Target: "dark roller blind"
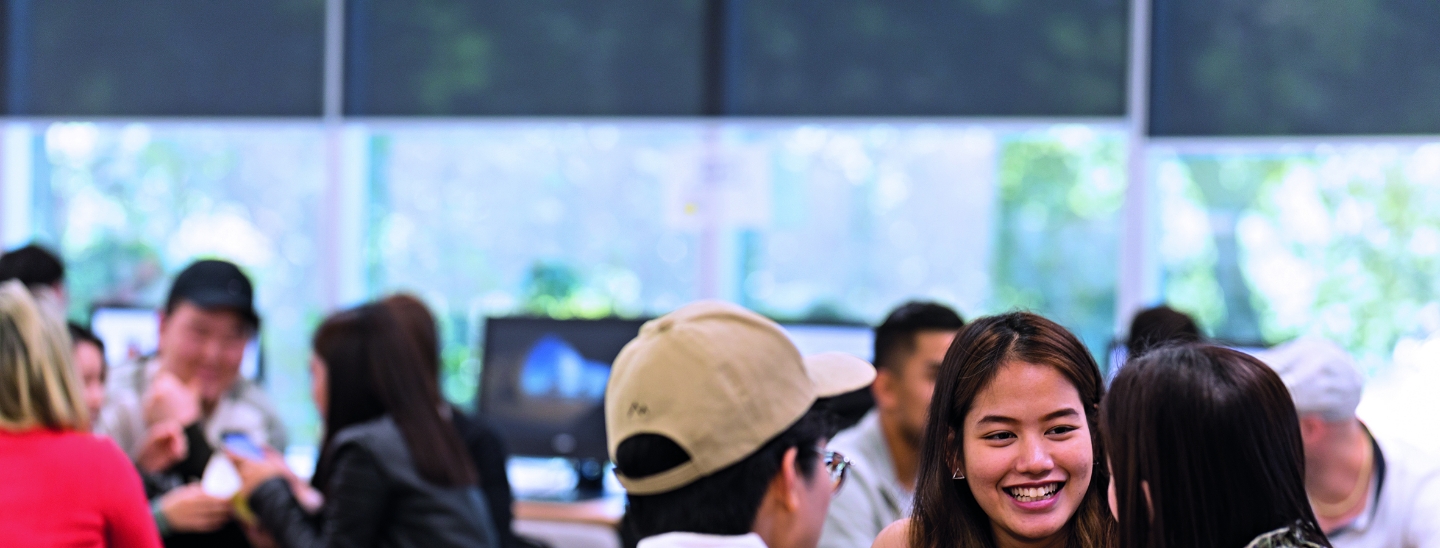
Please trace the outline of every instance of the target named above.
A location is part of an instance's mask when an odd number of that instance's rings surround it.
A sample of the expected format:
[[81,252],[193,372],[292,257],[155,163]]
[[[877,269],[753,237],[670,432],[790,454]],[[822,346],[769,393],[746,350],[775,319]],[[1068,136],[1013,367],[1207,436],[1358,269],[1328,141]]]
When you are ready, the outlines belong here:
[[315,116],[321,115],[323,76],[324,0],[149,0],[142,2],[75,0],[7,0],[5,24],[6,110],[14,115],[99,116]]
[[1426,0],[1154,0],[1151,74],[1150,133],[1170,136],[1440,133],[1440,2]]
[[698,0],[541,0],[517,1],[481,0],[351,0],[348,11],[346,113],[358,115],[702,115],[704,95],[703,78],[705,5]]
[[737,44],[732,45],[731,109],[738,115],[790,115],[1117,116],[1125,114],[1128,3],[1122,0],[973,0],[943,1],[851,0],[736,0]]

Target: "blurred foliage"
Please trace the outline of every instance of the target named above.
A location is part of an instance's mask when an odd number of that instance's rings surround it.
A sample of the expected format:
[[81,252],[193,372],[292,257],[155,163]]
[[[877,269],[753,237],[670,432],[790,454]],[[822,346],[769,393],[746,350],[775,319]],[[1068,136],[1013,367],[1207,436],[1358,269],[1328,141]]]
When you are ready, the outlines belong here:
[[990,305],[991,311],[1028,310],[1047,316],[1076,333],[1097,357],[1101,357],[1113,334],[1121,222],[1118,215],[1124,198],[1123,157],[1123,141],[1092,136],[1067,139],[1047,134],[1021,135],[1004,144],[1000,160],[999,212],[991,268],[994,290]]
[[[66,278],[70,301],[68,313],[71,319],[87,324],[92,307],[107,304],[132,306],[138,303],[154,302],[154,289],[163,285],[166,275],[158,252],[151,244],[135,241],[125,241],[106,235],[98,242],[75,255],[66,257],[70,266]],[[91,265],[104,265],[96,269]]]
[[1440,85],[1440,2],[1411,0],[1216,0],[1205,2],[1162,0],[1155,2],[1152,51],[1151,132],[1166,135],[1258,135],[1440,133],[1440,105],[1433,93]]
[[1259,321],[1252,305],[1252,297],[1243,277],[1237,229],[1241,214],[1252,204],[1257,183],[1280,176],[1283,163],[1281,159],[1261,158],[1247,160],[1243,165],[1208,157],[1190,157],[1186,162],[1201,198],[1208,205],[1216,252],[1213,274],[1219,286],[1229,288],[1220,295],[1228,317],[1223,331],[1216,331],[1211,335],[1225,340],[1247,344],[1261,341]]
[[[1210,242],[1184,253],[1173,253],[1165,259],[1166,299],[1182,308],[1199,305],[1199,321],[1214,336],[1240,342],[1278,343],[1306,333],[1333,339],[1361,357],[1371,369],[1381,366],[1402,336],[1423,336],[1420,318],[1426,309],[1440,307],[1440,155],[1440,146],[1429,145],[1414,150],[1397,147],[1351,147],[1298,155],[1272,156],[1186,156],[1170,161],[1179,183],[1162,187],[1162,200],[1172,200],[1168,216],[1192,215],[1207,221],[1201,232]],[[1224,193],[1213,192],[1218,185],[1228,188]]]
[[530,314],[560,319],[595,319],[616,315],[616,308],[613,297],[602,287],[593,287],[588,284],[598,282],[594,277],[584,277],[576,268],[561,262],[539,261],[532,266],[529,278],[525,285],[523,310]]

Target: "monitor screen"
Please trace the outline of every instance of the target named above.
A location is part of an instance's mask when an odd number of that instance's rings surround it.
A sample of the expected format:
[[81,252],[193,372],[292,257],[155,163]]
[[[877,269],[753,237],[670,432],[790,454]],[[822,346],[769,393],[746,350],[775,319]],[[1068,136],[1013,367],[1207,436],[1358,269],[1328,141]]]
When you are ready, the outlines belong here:
[[782,325],[802,355],[810,355],[824,352],[837,351],[854,355],[868,361],[872,361],[874,338],[873,327],[857,324],[803,324],[791,323]]
[[[91,314],[91,329],[104,344],[106,361],[112,367],[155,353],[158,349],[160,314],[155,309],[136,307],[97,307]],[[258,334],[247,344],[241,364],[241,376],[257,382],[261,376],[261,354]]]
[[102,307],[94,310],[91,317],[91,329],[104,344],[106,362],[114,366],[154,353],[158,347],[159,314],[155,309],[137,308]]
[[484,329],[483,362],[478,400],[479,409],[505,434],[511,452],[515,455],[607,460],[603,399],[611,364],[622,348],[637,335],[644,320],[603,319],[599,320],[559,320],[539,318],[487,318]]

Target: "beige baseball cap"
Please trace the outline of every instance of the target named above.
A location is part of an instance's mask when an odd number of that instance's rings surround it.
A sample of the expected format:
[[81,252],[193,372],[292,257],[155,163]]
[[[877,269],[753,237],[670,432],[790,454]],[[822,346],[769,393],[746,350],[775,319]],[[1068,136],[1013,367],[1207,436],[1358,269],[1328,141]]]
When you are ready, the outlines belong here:
[[858,357],[836,352],[803,358],[779,324],[734,304],[703,300],[646,323],[636,338],[626,345],[614,362],[605,395],[606,428],[609,454],[613,462],[620,442],[638,434],[654,434],[669,438],[688,453],[690,460],[657,474],[634,479],[616,471],[620,482],[630,494],[645,495],[669,492],[741,461],[799,420],[817,399],[846,393],[869,385],[876,375],[873,366]]

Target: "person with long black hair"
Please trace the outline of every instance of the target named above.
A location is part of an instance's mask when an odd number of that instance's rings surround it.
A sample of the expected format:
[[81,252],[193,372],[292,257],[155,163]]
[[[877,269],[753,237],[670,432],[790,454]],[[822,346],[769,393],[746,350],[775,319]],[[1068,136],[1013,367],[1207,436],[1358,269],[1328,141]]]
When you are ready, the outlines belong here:
[[1285,385],[1275,372],[1251,356],[1222,347],[1196,344],[1156,349],[1127,364],[1117,376],[1102,407],[1101,428],[1109,454],[1111,471],[1110,505],[1117,518],[1119,548],[1313,548],[1330,546],[1312,511],[1305,491],[1303,446],[1297,414]]
[[423,359],[390,310],[383,305],[371,304],[333,315],[322,324],[314,338],[312,366],[313,396],[325,422],[325,439],[312,483],[326,498],[319,518],[311,518],[295,500],[276,455],[264,461],[235,457],[243,480],[242,492],[260,523],[285,547],[339,546],[428,547],[459,546],[493,548],[499,544],[485,503],[477,487],[477,474],[455,429],[441,415],[444,404],[436,384],[417,364]]
[[[513,530],[513,497],[506,467],[508,454],[501,432],[480,412],[471,415],[448,403],[442,409],[464,444],[479,475],[479,486],[484,496],[501,545],[506,548],[531,548],[538,546],[535,542],[515,534]],[[431,383],[439,385],[441,364],[439,337],[434,316],[428,307],[415,296],[401,293],[386,297],[379,302],[387,307],[420,350],[423,360],[422,369]]]

